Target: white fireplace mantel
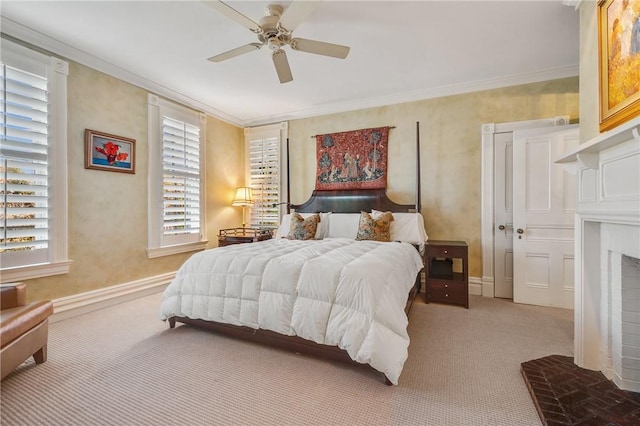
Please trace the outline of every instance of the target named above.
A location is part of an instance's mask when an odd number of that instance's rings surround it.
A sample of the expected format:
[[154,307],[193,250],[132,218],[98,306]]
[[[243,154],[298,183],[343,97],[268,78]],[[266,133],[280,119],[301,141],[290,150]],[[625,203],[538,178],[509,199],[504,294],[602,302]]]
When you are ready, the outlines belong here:
[[640,281],[635,274],[630,280],[617,278],[622,257],[640,258],[640,116],[577,147],[556,161],[573,169],[577,175],[578,187],[575,227],[575,252],[574,361],[580,367],[601,371],[623,389],[640,392]]
[[633,139],[640,143],[640,117],[639,117],[610,131],[603,133],[596,137],[580,145],[554,162],[564,164],[579,164],[584,167],[597,170],[598,166],[599,153],[615,146]]

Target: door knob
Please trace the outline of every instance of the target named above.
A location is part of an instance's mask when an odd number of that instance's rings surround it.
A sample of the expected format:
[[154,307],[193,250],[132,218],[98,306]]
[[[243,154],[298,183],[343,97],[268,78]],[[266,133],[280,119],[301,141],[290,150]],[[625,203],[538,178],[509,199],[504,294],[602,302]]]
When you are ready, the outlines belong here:
[[524,232],[525,231],[521,228],[518,228],[516,232],[519,234],[523,234]]
[[498,229],[501,230],[505,230],[505,225],[499,225]]

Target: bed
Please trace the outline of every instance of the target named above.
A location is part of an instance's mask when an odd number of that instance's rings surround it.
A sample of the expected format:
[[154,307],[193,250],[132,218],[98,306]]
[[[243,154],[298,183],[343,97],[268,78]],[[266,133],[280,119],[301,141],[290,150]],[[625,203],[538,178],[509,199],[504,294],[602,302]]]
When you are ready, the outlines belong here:
[[[423,256],[419,253],[427,239],[417,193],[416,205],[402,205],[391,201],[384,190],[365,190],[315,191],[307,202],[287,208],[307,217],[319,214],[314,239],[306,240],[282,238],[288,227],[284,220],[272,240],[209,249],[194,255],[184,263],[164,293],[160,315],[173,329],[177,322],[213,330],[221,333],[336,361],[354,362],[368,366],[382,373],[387,384],[396,386],[408,354],[409,338],[407,332],[408,314],[415,296],[420,289],[420,272],[423,267]],[[367,240],[361,241],[354,238],[360,231],[352,227],[364,212],[374,217],[390,213],[394,215],[395,229],[389,242]],[[289,212],[284,219],[294,217]]]

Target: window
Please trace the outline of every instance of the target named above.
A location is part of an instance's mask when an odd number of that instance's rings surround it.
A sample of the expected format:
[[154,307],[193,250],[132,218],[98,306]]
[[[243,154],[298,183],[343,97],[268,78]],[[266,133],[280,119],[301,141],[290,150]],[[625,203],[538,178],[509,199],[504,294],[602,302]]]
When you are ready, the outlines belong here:
[[66,88],[68,64],[56,58],[47,56],[6,40],[1,39],[0,98],[0,260],[3,282],[16,281],[66,273],[69,269],[67,242],[67,131]]
[[262,228],[277,228],[279,224],[281,205],[278,205],[287,194],[282,191],[283,174],[280,167],[283,162],[283,142],[287,137],[288,126],[286,122],[278,124],[245,129],[245,135],[247,159],[247,178],[248,184],[252,189],[254,200],[254,205],[251,209],[251,226]]
[[204,155],[205,115],[166,101],[160,100],[156,95],[149,95],[149,238],[148,257],[156,257],[189,251],[204,249],[207,242],[204,238],[206,234],[204,227],[205,222],[204,203]]

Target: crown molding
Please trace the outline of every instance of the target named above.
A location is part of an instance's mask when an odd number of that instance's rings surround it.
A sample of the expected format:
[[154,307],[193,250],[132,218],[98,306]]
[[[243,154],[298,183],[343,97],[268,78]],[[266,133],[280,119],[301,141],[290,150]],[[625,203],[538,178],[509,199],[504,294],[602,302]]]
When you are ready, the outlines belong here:
[[206,104],[119,67],[85,52],[4,17],[1,17],[0,26],[2,33],[47,51],[109,75],[136,86],[172,100],[237,126],[243,127],[242,121],[235,117]]
[[391,95],[361,99],[345,102],[326,104],[315,108],[293,111],[289,113],[278,115],[256,117],[242,121],[245,126],[253,126],[282,121],[306,118],[343,112],[417,101],[460,94],[533,83],[578,76],[579,72],[579,65],[558,68],[522,74],[510,75],[494,79],[479,80],[462,84],[445,86]]

